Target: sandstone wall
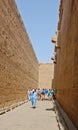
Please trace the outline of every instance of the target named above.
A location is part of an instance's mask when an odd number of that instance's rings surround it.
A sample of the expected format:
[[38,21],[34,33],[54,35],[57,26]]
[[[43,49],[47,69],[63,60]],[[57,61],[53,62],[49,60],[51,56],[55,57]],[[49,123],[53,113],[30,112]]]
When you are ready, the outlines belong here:
[[57,88],[57,98],[60,103],[69,116],[70,118],[78,128],[78,44],[78,24],[78,4],[77,0],[61,0],[60,11],[59,17],[60,16],[58,27],[59,32],[58,39],[58,43],[60,47],[60,49],[57,49],[57,63],[55,67],[56,71],[54,72],[56,72],[55,76],[55,80]]
[[53,75],[54,65],[51,63],[42,63],[40,64],[39,65],[39,87],[42,88],[52,88],[52,83]]
[[27,89],[30,87],[34,88],[38,87],[38,62],[36,57],[32,46],[27,33],[25,29],[24,25],[22,21],[14,0],[0,0],[0,108],[5,106],[10,105],[13,103],[18,102],[22,100],[26,99],[27,95]]

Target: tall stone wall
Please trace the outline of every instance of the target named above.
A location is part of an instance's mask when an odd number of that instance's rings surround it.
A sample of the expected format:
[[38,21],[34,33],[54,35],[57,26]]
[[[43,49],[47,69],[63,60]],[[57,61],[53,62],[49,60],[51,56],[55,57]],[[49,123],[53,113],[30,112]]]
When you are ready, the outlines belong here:
[[40,64],[39,65],[39,87],[42,88],[46,88],[51,89],[52,87],[52,83],[53,75],[54,65],[51,63],[42,63]]
[[69,116],[70,118],[78,128],[78,44],[78,24],[78,4],[77,0],[61,0],[60,11],[59,17],[60,16],[58,27],[58,45],[61,47],[56,51],[57,53],[57,64],[55,66],[56,71],[55,76],[55,80],[57,88],[57,99],[60,103]]
[[21,18],[15,3],[15,0],[0,0],[0,108],[5,106],[10,105],[13,103],[21,101],[27,98],[27,90],[29,87],[34,88],[38,87],[38,62],[36,57],[32,46],[27,33],[25,29],[24,25]]

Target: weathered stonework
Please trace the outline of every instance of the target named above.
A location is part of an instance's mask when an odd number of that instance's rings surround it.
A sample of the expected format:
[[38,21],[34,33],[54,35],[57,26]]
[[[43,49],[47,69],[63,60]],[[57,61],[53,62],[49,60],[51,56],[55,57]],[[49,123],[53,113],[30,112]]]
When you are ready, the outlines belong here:
[[46,88],[51,89],[52,87],[52,83],[53,75],[54,65],[51,63],[42,63],[40,64],[39,65],[39,87],[42,88]]
[[57,42],[58,40],[58,44],[60,47],[61,48],[56,50],[57,56],[57,62],[55,66],[55,70],[54,79],[55,79],[54,84],[57,88],[57,99],[62,106],[65,111],[66,111],[70,118],[77,127],[78,127],[78,44],[78,24],[78,4],[77,0],[61,0],[60,9],[59,17],[58,30],[58,37]]
[[18,102],[22,100],[26,99],[27,95],[27,89],[30,87],[34,88],[38,87],[38,62],[36,57],[32,46],[25,28],[15,3],[15,0],[0,0],[0,108],[5,106],[10,105],[13,103]]

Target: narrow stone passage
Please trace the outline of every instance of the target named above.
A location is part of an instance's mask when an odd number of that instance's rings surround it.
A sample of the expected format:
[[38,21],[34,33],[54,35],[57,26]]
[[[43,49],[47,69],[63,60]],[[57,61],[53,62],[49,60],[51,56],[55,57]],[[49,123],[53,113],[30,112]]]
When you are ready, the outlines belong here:
[[0,115],[0,130],[59,130],[58,125],[56,120],[56,116],[55,113],[52,108],[53,108],[53,106],[52,101],[37,101],[37,106],[34,110],[33,107],[32,109],[31,102],[28,102],[16,108],[15,109],[8,112],[6,114]]

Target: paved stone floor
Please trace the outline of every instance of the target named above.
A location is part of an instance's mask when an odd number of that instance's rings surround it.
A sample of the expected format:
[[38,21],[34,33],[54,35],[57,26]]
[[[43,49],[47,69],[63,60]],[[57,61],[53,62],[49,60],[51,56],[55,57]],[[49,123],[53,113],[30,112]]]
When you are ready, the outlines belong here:
[[33,109],[31,106],[31,102],[28,102],[8,112],[2,115],[0,115],[0,130],[59,130],[58,125],[56,120],[56,116],[54,111],[52,110],[53,106],[52,101],[37,101],[37,105],[36,109]]

